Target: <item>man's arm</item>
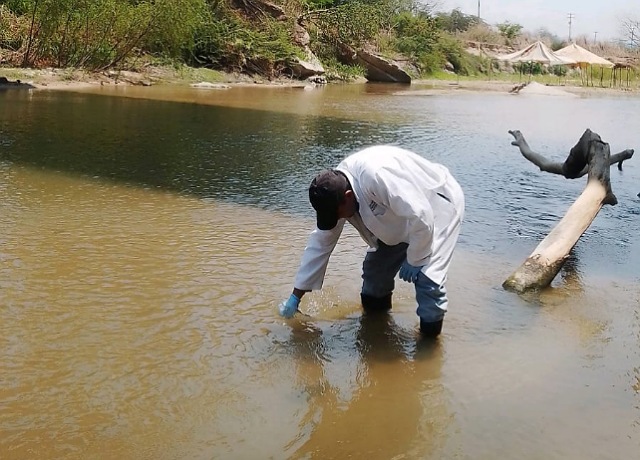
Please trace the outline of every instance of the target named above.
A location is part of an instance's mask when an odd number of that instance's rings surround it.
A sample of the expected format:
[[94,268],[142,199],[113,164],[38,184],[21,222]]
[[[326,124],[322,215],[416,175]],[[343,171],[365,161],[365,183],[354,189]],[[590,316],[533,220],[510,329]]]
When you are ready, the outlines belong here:
[[300,265],[294,283],[294,287],[300,291],[309,292],[309,291],[321,289],[330,257],[338,241],[345,223],[345,219],[340,219],[335,227],[330,230],[320,230],[316,228],[310,235],[302,257]]
[[344,219],[340,219],[334,229],[324,231],[316,229],[312,232],[304,251],[299,269],[297,273],[292,292],[288,299],[283,302],[279,305],[279,311],[281,316],[288,318],[292,317],[298,310],[300,302],[305,293],[321,288],[323,283],[326,270],[330,256],[336,245],[344,225]]

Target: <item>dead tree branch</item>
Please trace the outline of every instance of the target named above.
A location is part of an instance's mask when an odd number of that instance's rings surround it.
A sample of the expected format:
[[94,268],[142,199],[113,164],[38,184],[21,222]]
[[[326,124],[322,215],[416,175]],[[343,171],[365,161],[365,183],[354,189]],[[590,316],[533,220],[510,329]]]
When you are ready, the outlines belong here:
[[616,162],[620,163],[634,154],[631,148],[611,157],[609,145],[601,140],[599,135],[587,129],[578,142],[571,150],[567,158],[563,163],[551,162],[543,156],[531,150],[520,131],[508,131],[516,138],[511,144],[519,147],[523,156],[536,165],[543,171],[561,175],[567,178],[576,178],[587,174],[588,178],[586,187],[561,220],[517,270],[503,283],[503,288],[521,293],[546,287],[551,283],[568,257],[571,250],[589,226],[603,205],[615,205],[617,200],[611,189],[610,178],[610,166]]
[[[567,178],[577,178],[582,177],[587,174],[588,170],[586,165],[578,172],[570,176],[566,175],[564,167],[565,163],[555,162],[538,153],[534,152],[529,146],[521,132],[517,130],[510,130],[509,133],[516,139],[510,143],[518,147],[525,158],[540,168],[541,171],[561,175]],[[619,170],[622,170],[622,162],[633,157],[634,149],[627,149],[618,153],[611,155],[609,160],[611,165],[617,164]]]

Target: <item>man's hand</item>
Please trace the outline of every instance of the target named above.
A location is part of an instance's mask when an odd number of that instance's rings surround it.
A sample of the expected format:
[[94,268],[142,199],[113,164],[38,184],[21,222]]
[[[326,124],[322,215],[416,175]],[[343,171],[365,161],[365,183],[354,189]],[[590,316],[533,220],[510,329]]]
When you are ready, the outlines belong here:
[[282,302],[279,306],[279,311],[280,315],[286,318],[290,318],[294,316],[298,309],[300,302],[300,298],[296,296],[293,292],[287,300]]
[[418,276],[422,269],[422,267],[417,267],[410,264],[405,260],[402,265],[399,272],[399,276],[403,281],[414,283],[418,280]]

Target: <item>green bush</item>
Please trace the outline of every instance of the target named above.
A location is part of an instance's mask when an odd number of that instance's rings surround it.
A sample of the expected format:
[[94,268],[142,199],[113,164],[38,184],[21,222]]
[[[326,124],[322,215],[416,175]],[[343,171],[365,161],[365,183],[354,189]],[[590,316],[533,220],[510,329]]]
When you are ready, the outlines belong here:
[[366,69],[358,65],[346,65],[339,62],[335,56],[324,59],[323,63],[326,75],[329,80],[349,81],[364,77]]
[[438,27],[444,31],[451,33],[463,32],[483,22],[475,15],[469,15],[462,13],[460,9],[456,8],[451,11],[450,13],[442,12],[437,13],[435,17]]
[[395,34],[395,48],[401,53],[405,55],[414,61],[420,73],[431,73],[443,67],[445,60],[443,55],[438,49],[438,43],[440,39],[440,34],[436,26],[436,20],[425,14],[415,14],[409,11],[404,11],[397,15],[394,28]]
[[309,21],[319,32],[323,41],[337,45],[341,43],[355,47],[359,47],[376,38],[382,29],[390,27],[393,14],[391,5],[383,0],[377,1],[351,0],[331,9],[317,12],[309,16]]
[[546,72],[544,67],[541,63],[535,62],[523,62],[514,64],[514,69],[518,72],[523,74],[540,75]]
[[561,77],[566,76],[568,71],[566,66],[552,66],[550,69],[550,73],[551,73],[556,76]]
[[194,44],[191,50],[185,57],[188,63],[193,65],[262,75],[270,78],[276,76],[291,60],[296,58],[301,51],[292,41],[291,36],[293,25],[290,21],[279,21],[264,18],[259,24],[254,24],[232,10],[224,8],[218,8],[211,16],[209,20],[196,30]]
[[456,38],[447,34],[443,34],[438,44],[437,48],[441,55],[453,66],[455,73],[466,76],[472,76],[481,73],[487,73],[490,69],[490,62],[486,59],[471,54],[466,51],[462,42]]
[[40,0],[13,0],[6,2],[10,9],[20,15],[20,19],[25,26],[21,29],[19,37],[14,38],[14,42],[22,46],[23,66],[71,66],[98,69],[113,66],[121,62],[138,49],[174,56],[178,56],[185,47],[191,46],[193,33],[208,11],[205,0]]
[[301,0],[302,6],[309,10],[319,10],[334,7],[340,4],[342,2],[339,0]]
[[0,5],[0,49],[6,49],[15,51],[21,48],[25,30],[28,28],[24,17],[18,16],[4,5]]
[[31,11],[33,0],[6,0],[1,2],[13,13],[17,15],[24,15]]

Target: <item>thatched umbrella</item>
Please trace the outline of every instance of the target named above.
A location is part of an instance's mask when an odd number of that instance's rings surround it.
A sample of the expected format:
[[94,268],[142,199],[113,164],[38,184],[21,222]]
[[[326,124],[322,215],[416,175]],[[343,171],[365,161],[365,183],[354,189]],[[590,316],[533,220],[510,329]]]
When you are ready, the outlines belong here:
[[509,54],[497,56],[497,59],[503,61],[513,63],[531,63],[535,62],[551,66],[577,64],[573,59],[560,56],[555,53],[543,43],[538,41],[529,45],[523,49]]
[[[583,76],[583,71],[590,67],[591,71],[591,80],[593,85],[593,66],[599,66],[601,70],[601,87],[602,85],[604,68],[613,68],[614,64],[606,59],[574,43],[573,43],[555,52],[557,55],[574,60],[579,68],[580,68],[581,76]],[[588,86],[589,75],[585,71],[587,82]],[[582,79],[584,82],[584,77]]]

